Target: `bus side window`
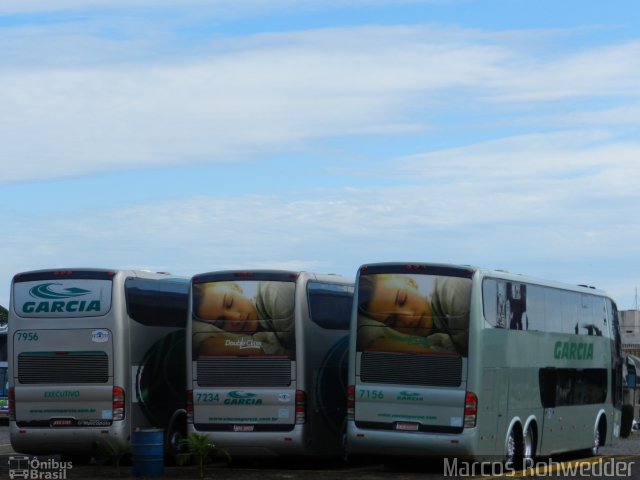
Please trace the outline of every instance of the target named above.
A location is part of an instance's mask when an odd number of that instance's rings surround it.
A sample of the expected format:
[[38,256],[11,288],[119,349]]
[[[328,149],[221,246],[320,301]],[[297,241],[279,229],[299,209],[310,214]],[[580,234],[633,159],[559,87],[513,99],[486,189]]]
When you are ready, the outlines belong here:
[[526,289],[526,285],[524,284],[508,282],[506,286],[508,309],[509,328],[513,330],[528,330],[526,311],[527,307]]
[[539,371],[540,396],[543,408],[554,408],[556,405],[556,395],[557,373],[556,369],[552,368],[544,368]]
[[335,284],[315,282],[309,282],[307,286],[307,291],[310,317],[312,321],[321,327],[326,329],[347,330],[349,329],[354,287],[349,285]]
[[577,334],[576,329],[576,325],[578,322],[578,311],[580,304],[580,296],[576,293],[568,291],[562,291],[562,311],[561,315],[562,321],[562,332],[564,333]]
[[498,290],[497,281],[489,278],[485,278],[482,284],[483,306],[484,316],[487,323],[493,327],[504,328],[505,324],[505,320],[499,315],[500,305],[501,303]]
[[529,284],[527,292],[527,312],[526,310],[528,330],[537,331],[545,331],[545,326],[544,289],[541,287]]

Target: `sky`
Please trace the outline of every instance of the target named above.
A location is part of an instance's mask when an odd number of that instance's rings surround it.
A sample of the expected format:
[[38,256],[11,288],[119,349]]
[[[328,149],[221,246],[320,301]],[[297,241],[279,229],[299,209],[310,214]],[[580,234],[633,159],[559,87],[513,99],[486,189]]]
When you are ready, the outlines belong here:
[[8,306],[11,279],[15,273],[36,269],[85,267],[146,269],[188,275],[226,269],[282,268],[354,276],[363,263],[395,261],[451,263],[498,269],[574,284],[590,284],[609,292],[622,310],[636,308],[640,271],[640,21],[636,0],[605,2],[598,0],[266,0],[2,0],[0,8],[0,305]]

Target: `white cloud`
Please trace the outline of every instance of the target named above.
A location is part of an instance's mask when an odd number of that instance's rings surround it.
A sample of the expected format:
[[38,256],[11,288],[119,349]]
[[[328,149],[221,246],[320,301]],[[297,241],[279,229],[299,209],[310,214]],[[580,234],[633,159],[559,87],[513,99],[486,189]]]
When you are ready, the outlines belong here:
[[[362,27],[264,35],[213,43],[209,52],[200,51],[196,57],[161,61],[75,65],[39,67],[35,62],[27,67],[9,64],[0,78],[0,140],[5,158],[13,159],[3,172],[2,183],[83,174],[110,169],[233,160],[262,152],[279,152],[336,136],[408,132],[429,126],[428,121],[449,110],[481,109],[490,102],[567,99],[577,96],[635,94],[640,83],[637,42],[555,56],[553,60],[527,59],[527,50],[514,47],[499,35],[421,27]],[[87,39],[98,59],[112,48],[106,40]],[[596,61],[602,66],[596,74],[586,75],[586,69]],[[83,39],[75,37],[73,43],[83,45]],[[442,105],[444,91],[449,101]]]
[[[508,139],[395,160],[368,175],[396,178],[390,185],[296,191],[291,188],[283,193],[200,196],[122,208],[25,218],[0,218],[7,233],[0,248],[0,257],[5,259],[0,276],[8,279],[14,272],[36,268],[80,266],[120,267],[134,266],[186,274],[229,268],[285,268],[314,270],[352,275],[360,264],[377,261],[428,261],[466,263],[499,268],[577,283],[595,283],[606,290],[609,282],[618,290],[623,279],[632,286],[636,274],[630,259],[638,258],[640,229],[633,221],[638,200],[638,145],[621,143],[585,148],[608,137],[566,133]],[[528,152],[518,160],[519,152]]]

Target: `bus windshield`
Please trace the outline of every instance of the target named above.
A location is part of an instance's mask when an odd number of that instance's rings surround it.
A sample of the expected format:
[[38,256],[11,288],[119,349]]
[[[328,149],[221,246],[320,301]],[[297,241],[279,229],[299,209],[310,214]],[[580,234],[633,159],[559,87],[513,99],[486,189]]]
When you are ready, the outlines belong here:
[[437,353],[454,354],[466,356],[468,349],[469,311],[472,279],[441,274],[407,273],[396,272],[392,270],[388,272],[361,273],[358,285],[357,351],[371,351],[432,354]]
[[235,280],[231,281],[218,281],[194,284],[193,289],[193,326],[192,330],[193,354],[194,361],[198,356],[221,355],[282,355],[293,359],[295,355],[294,328],[294,301],[295,283],[291,281],[274,281]]

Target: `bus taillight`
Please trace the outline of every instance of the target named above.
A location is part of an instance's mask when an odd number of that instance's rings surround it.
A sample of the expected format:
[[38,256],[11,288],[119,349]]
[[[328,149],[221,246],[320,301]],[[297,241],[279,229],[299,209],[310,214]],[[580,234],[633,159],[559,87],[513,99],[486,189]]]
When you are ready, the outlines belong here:
[[11,421],[15,421],[16,417],[15,416],[15,392],[14,387],[10,387],[8,391],[8,406],[9,420]]
[[112,405],[113,415],[112,420],[117,421],[124,420],[125,414],[125,392],[122,387],[114,386],[113,389],[113,407]]
[[306,421],[306,393],[302,390],[296,390],[295,399],[295,424],[304,424]]
[[465,400],[464,421],[464,428],[472,428],[476,426],[477,412],[477,396],[472,392],[466,392]]
[[349,385],[347,389],[347,420],[355,420],[355,385]]
[[186,395],[187,395],[186,400],[187,424],[188,423],[193,424],[194,417],[193,414],[193,391],[191,390],[187,390]]

